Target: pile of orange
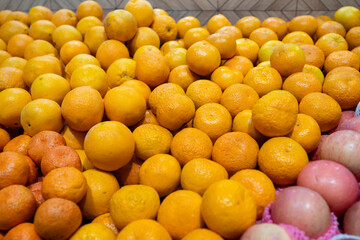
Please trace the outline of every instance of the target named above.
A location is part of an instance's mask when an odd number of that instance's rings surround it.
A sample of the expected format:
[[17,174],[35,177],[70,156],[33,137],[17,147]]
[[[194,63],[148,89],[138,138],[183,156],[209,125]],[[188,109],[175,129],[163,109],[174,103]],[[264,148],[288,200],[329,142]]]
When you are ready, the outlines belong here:
[[237,239],[262,216],[265,207],[276,198],[275,187],[294,184],[299,173],[309,160],[308,155],[317,148],[322,133],[330,131],[338,125],[343,110],[353,109],[360,100],[360,10],[350,7],[341,8],[335,14],[333,19],[306,15],[298,16],[287,22],[279,18],[270,17],[261,22],[257,17],[249,16],[232,23],[222,14],[212,16],[204,27],[196,17],[188,16],[175,21],[165,10],[153,7],[147,0],[129,0],[124,9],[113,10],[104,17],[102,8],[96,1],[83,1],[75,12],[65,9],[54,12],[43,6],[32,7],[28,13],[6,10],[0,11],[0,239],[103,239],[156,239],[160,240],[181,239]]

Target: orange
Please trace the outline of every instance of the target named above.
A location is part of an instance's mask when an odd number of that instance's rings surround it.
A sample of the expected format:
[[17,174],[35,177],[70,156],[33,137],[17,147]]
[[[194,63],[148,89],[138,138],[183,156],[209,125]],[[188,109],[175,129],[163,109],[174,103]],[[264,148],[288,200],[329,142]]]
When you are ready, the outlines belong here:
[[112,195],[109,206],[110,214],[117,228],[121,229],[131,222],[136,220],[143,219],[152,219],[156,217],[160,205],[160,201],[158,193],[151,187],[143,185],[127,185],[118,190]]
[[115,240],[117,235],[113,232],[114,231],[105,225],[100,223],[96,223],[92,222],[92,223],[85,224],[80,227],[69,239],[70,240],[79,240],[92,238],[101,239]]
[[[35,214],[34,221],[34,225],[36,230],[41,237],[49,239],[55,238],[56,239],[68,239],[80,226],[82,221],[82,217],[81,212],[78,206],[73,202],[65,199],[59,198],[52,198],[47,200],[39,206]],[[52,219],[50,223],[48,219]]]
[[[79,149],[83,149],[84,137],[85,139],[86,132],[82,132],[71,129],[68,125],[65,125],[62,131],[61,130],[61,134],[64,138],[66,142],[66,145],[76,150]],[[79,154],[80,158],[82,157]]]
[[302,16],[297,16],[291,19],[291,20],[288,25],[288,28],[289,32],[300,31],[302,31],[306,33],[311,36],[313,36],[315,33],[318,27],[318,23],[315,17],[314,17],[310,15],[300,15]]
[[16,68],[20,70],[23,70],[25,66],[27,61],[25,59],[18,57],[9,57],[1,62],[0,67],[0,68],[7,67],[12,67]]
[[160,47],[161,54],[165,55],[169,52],[175,48],[179,48],[183,47],[181,43],[177,41],[173,40],[166,42]]
[[211,140],[206,133],[198,129],[194,128],[185,128],[180,131],[175,135],[173,140],[171,144],[171,154],[179,161],[182,166],[191,160],[197,158],[210,158],[212,150],[212,144]]
[[300,103],[301,99],[309,93],[314,92],[322,92],[322,86],[321,82],[317,79],[315,75],[311,73],[299,72],[298,72],[291,75],[285,79],[282,89],[287,91],[294,95]]
[[5,231],[9,230],[17,225],[31,220],[34,215],[35,211],[36,204],[35,199],[31,191],[24,186],[14,184],[10,186],[0,189],[0,196],[2,200],[0,206],[0,229]]
[[128,47],[131,55],[133,56],[138,48],[145,45],[152,45],[158,48],[160,47],[160,39],[156,32],[152,29],[148,27],[139,27],[135,35],[127,44]]
[[249,190],[251,195],[255,201],[257,208],[257,218],[261,218],[265,207],[273,201],[275,200],[276,196],[275,188],[273,183],[268,176],[267,176],[262,172],[258,170],[254,169],[245,169],[240,171],[239,171],[233,175],[230,179],[239,182],[245,186]]
[[57,50],[61,50],[59,49],[67,42],[73,40],[83,41],[83,37],[79,31],[74,27],[70,25],[60,25],[53,31],[52,36],[52,41]]
[[158,53],[162,53],[158,48],[152,45],[146,45],[142,46],[138,48],[133,56],[133,60],[137,61],[138,57],[143,53],[147,51],[150,51]]
[[320,128],[318,124],[315,120],[315,119],[305,114],[303,114],[299,113],[297,117],[297,121],[292,132],[290,132],[287,136],[298,142],[305,150],[308,154],[309,153],[316,149],[320,141],[321,133]]
[[104,103],[106,116],[111,120],[115,121],[119,121],[127,126],[131,126],[134,125],[141,120],[144,116],[146,109],[146,101],[142,94],[134,89],[129,87],[119,86],[108,91],[104,98]]
[[261,22],[257,17],[251,16],[247,16],[242,18],[237,21],[235,26],[239,28],[241,31],[244,38],[248,38],[253,30],[254,30],[261,27]]
[[248,109],[247,109],[238,113],[233,120],[232,131],[235,132],[241,132],[249,134],[249,135],[257,141],[259,145],[261,145],[265,142],[266,138],[266,137],[259,132],[254,126],[252,119],[252,110]]
[[303,51],[305,55],[305,64],[309,64],[321,69],[322,68],[324,64],[325,58],[324,52],[318,47],[314,45],[306,44],[301,44],[300,46]]
[[133,135],[135,140],[135,154],[140,160],[145,160],[157,154],[165,154],[170,152],[170,148],[173,137],[170,131],[158,125],[150,124],[143,124],[138,127],[133,131]]
[[0,13],[0,23],[1,25],[5,22],[7,17],[12,11],[10,10],[1,10]]
[[33,223],[27,223],[29,222],[25,223],[22,223],[14,227],[4,236],[3,240],[15,239],[32,240],[40,240],[42,239],[38,233],[36,231]]
[[281,136],[287,134],[291,132],[296,122],[298,111],[298,103],[296,98],[292,94],[287,91],[283,90],[275,90],[265,95],[258,100],[255,104],[252,110],[252,117],[253,123],[255,128],[264,135],[270,137]]
[[156,118],[160,125],[172,131],[180,129],[184,124],[188,122],[194,117],[195,111],[195,106],[193,102],[190,98],[185,95],[181,94],[175,94],[160,102],[156,110]]
[[52,40],[52,34],[55,29],[56,29],[56,25],[50,21],[48,20],[39,20],[30,25],[29,35],[35,39],[39,39],[44,40],[51,42]]
[[30,25],[30,21],[29,17],[27,13],[22,11],[12,11],[8,16],[7,14],[7,18],[6,16],[5,22],[14,20],[22,22],[28,26]]
[[207,134],[213,142],[217,139],[222,135],[230,131],[231,131],[232,119],[231,115],[227,109],[223,106],[217,103],[208,103],[203,105],[196,110],[195,115],[193,121],[193,127],[201,130]]
[[283,44],[284,43],[278,40],[271,40],[269,41],[268,41],[261,46],[258,53],[258,58],[259,62],[269,61],[271,56],[273,52],[273,49],[275,46]]
[[235,56],[225,62],[224,66],[226,66],[233,70],[237,70],[241,72],[244,75],[242,76],[246,76],[246,75],[251,68],[253,68],[253,64],[249,58],[242,56]]
[[115,226],[115,224],[110,215],[110,213],[105,213],[95,218],[91,223],[98,223],[102,224],[107,227],[111,229],[115,234],[117,234],[119,233],[119,229]]
[[35,40],[33,41],[27,45],[24,51],[24,58],[27,60],[29,60],[35,57],[47,55],[51,55],[52,56],[57,57],[58,53],[56,49],[54,48],[52,44],[44,40]]
[[302,146],[294,140],[290,138],[286,137],[274,137],[269,140],[263,144],[259,151],[258,160],[259,167],[261,171],[267,175],[275,184],[282,185],[287,185],[295,183],[298,175],[301,171],[309,162],[306,152]]
[[30,21],[31,24],[35,22],[35,21],[42,20],[51,20],[51,19],[53,15],[52,11],[48,8],[43,6],[36,6],[29,9],[28,17]]
[[338,102],[328,95],[324,93],[314,92],[306,95],[301,101],[299,105],[299,112],[310,116],[314,118],[319,125],[322,133],[328,131],[337,126],[340,120],[341,114],[341,107]]
[[197,80],[189,85],[187,89],[186,94],[194,103],[196,109],[203,105],[207,103],[219,103],[221,98],[222,93],[222,89],[215,83],[211,81],[207,80]]
[[63,100],[61,107],[61,112],[63,117],[68,125],[73,129],[79,131],[87,131],[93,126],[98,123],[102,121],[103,114],[104,110],[103,99],[98,91],[88,86],[81,87],[77,87],[66,94]]
[[38,133],[33,136],[30,140],[27,147],[27,153],[30,158],[38,165],[40,165],[42,158],[46,152],[50,149],[54,148],[57,146],[64,146],[66,143],[65,139],[61,136],[58,132],[45,130]]
[[139,176],[139,172],[140,168],[143,163],[143,161],[138,159],[137,157],[133,156],[132,160],[126,165],[122,167],[115,172],[115,175],[118,181],[121,186],[139,184],[140,181]]
[[160,197],[166,196],[172,192],[179,186],[180,180],[181,167],[179,163],[176,158],[170,155],[166,154],[157,154],[147,159],[140,167],[139,174],[140,184],[143,185],[149,186],[156,190]]
[[100,63],[97,58],[89,54],[78,54],[70,60],[70,62],[66,65],[65,70],[66,76],[68,80],[70,78],[73,71],[77,68],[84,65],[88,64],[92,64],[96,65],[100,67],[101,66]]
[[129,52],[125,45],[121,42],[116,40],[106,40],[99,46],[96,53],[96,57],[99,61],[102,67],[105,69],[109,68],[110,65],[116,60],[122,58],[129,58]]
[[222,59],[228,59],[234,56],[235,55],[236,45],[235,39],[230,36],[226,34],[220,33],[214,33],[209,36],[208,36],[206,40],[211,44],[215,46],[219,51]]
[[332,20],[329,16],[325,15],[320,15],[316,17],[317,22],[318,20],[318,25],[319,25],[324,22],[327,21],[331,21]]
[[241,38],[243,37],[241,31],[238,27],[234,26],[225,26],[221,28],[216,31],[216,33],[226,34],[227,35],[231,37],[236,40],[237,39]]
[[197,28],[201,27],[201,23],[200,22],[196,17],[191,16],[187,16],[178,20],[176,24],[177,25],[178,33],[178,37],[181,39],[183,39],[185,35],[185,34],[188,30],[193,28]]
[[159,124],[156,119],[156,117],[153,112],[149,109],[147,109],[145,113],[144,118],[135,125],[134,128],[138,127],[138,126],[146,124],[150,124],[159,125]]
[[326,57],[331,53],[335,51],[344,50],[348,50],[348,45],[344,37],[336,33],[327,33],[318,39],[315,44],[318,47],[324,52],[325,57]]
[[47,99],[36,99],[26,104],[22,110],[21,113],[20,121],[25,133],[32,136],[41,131],[46,130],[50,130],[58,132],[62,129],[63,125],[63,121],[61,113],[61,109],[59,105],[55,101]]
[[19,21],[11,20],[13,21],[8,21],[1,25],[0,30],[0,38],[6,42],[7,43],[10,39],[12,37],[17,34],[28,34],[29,30],[28,26],[23,23]]
[[91,220],[101,215],[109,212],[109,207],[111,198],[116,191],[120,188],[117,180],[113,174],[109,172],[106,172],[95,169],[90,169],[83,172],[85,178],[88,186],[86,195],[79,204],[82,214],[84,219],[88,219]]
[[305,64],[303,69],[302,72],[309,73],[311,73],[315,75],[318,80],[319,80],[322,85],[324,81],[324,75],[322,71],[317,67],[312,65],[306,64]]
[[185,48],[179,47],[180,48],[175,48],[171,50],[167,53],[165,55],[165,59],[168,65],[169,65],[170,71],[176,67],[178,66],[185,65],[187,64],[186,59],[187,50]]
[[138,27],[146,27],[150,26],[153,21],[154,18],[154,14],[153,9],[151,3],[145,0],[132,0],[128,1],[124,8],[124,10],[126,10],[133,14],[137,22]]
[[216,162],[223,166],[229,173],[231,175],[240,170],[250,168],[255,168],[257,164],[257,158],[259,147],[256,141],[246,133],[238,132],[229,132],[231,133],[226,133],[221,136],[215,141],[214,146],[212,152],[212,159]]
[[225,168],[216,162],[210,160],[205,158],[194,158],[185,164],[181,172],[181,185],[184,190],[190,190],[202,195],[205,191],[211,184],[224,179],[228,179],[228,173]]
[[112,11],[107,14],[103,22],[104,22],[105,31],[109,39],[112,39],[117,40],[123,42],[127,41],[131,39],[135,36],[137,29],[137,22],[135,17],[129,12],[125,10],[119,9]]
[[6,50],[7,46],[6,42],[5,41],[1,39],[0,42],[0,50]]
[[264,43],[265,43],[271,40],[278,40],[278,37],[276,33],[272,30],[268,28],[264,27],[260,27],[252,31],[249,37],[250,40],[252,40],[258,44],[260,48]]
[[23,77],[24,81],[28,87],[31,87],[31,85],[36,78],[41,75],[47,73],[53,73],[62,76],[62,69],[60,63],[60,62],[56,57],[49,55],[43,55],[45,56],[40,56],[32,58],[33,59],[28,60],[23,70]]
[[21,154],[16,152],[1,152],[0,155],[1,163],[0,168],[1,176],[1,180],[0,189],[2,189],[8,186],[17,184],[18,185],[25,185],[28,181],[30,168],[28,163],[24,155]]
[[240,84],[238,83],[239,84],[234,84],[225,89],[221,97],[221,102],[220,100],[221,105],[225,106],[230,113],[232,117],[234,117],[240,112],[243,110],[248,109],[252,109],[254,105],[257,101],[259,98],[259,96],[254,89],[244,84]]
[[251,63],[255,63],[257,59],[259,50],[259,45],[254,41],[250,39],[245,38],[241,38],[236,40],[236,55],[239,56],[243,56],[247,58],[253,62]]
[[349,30],[346,34],[346,36],[345,38],[349,46],[349,49],[353,49],[359,46],[360,46],[359,35],[360,37],[360,26],[356,27],[354,27]]
[[238,182],[233,180],[221,180],[214,183],[208,187],[203,196],[201,207],[202,216],[208,228],[213,231],[221,235],[222,237],[232,239],[239,238],[243,232],[255,223],[256,217],[256,204],[249,190],[247,190],[245,186]]
[[5,146],[7,145],[11,138],[10,137],[9,133],[5,130],[1,128],[0,129],[0,152],[2,152],[4,147]]
[[190,84],[199,79],[199,76],[193,72],[189,69],[188,65],[180,65],[182,66],[178,66],[171,70],[168,79],[168,83],[173,83],[178,85],[182,87],[184,91],[186,91]]
[[24,52],[26,48],[34,39],[31,37],[25,34],[17,34],[15,35],[9,39],[7,46],[7,50],[12,56],[23,57],[24,57]]
[[269,28],[270,29],[274,31],[277,35],[279,40],[282,40],[283,38],[287,33],[287,24],[283,19],[276,17],[268,17],[261,23],[261,27]]
[[231,26],[231,24],[229,20],[223,15],[222,14],[218,14],[213,16],[208,20],[207,26],[207,30],[212,34],[214,33],[221,28],[225,26]]
[[[41,166],[41,171],[44,177],[51,171],[58,168],[67,167],[73,167],[79,170],[83,169],[82,168],[81,161],[79,156],[75,150],[70,147],[66,146],[58,146],[45,152],[42,158],[40,166]],[[68,196],[69,200],[78,201],[82,198],[72,196]],[[47,196],[44,191],[43,194],[44,198],[49,197],[53,194],[48,192]],[[60,197],[65,198],[66,194]],[[79,192],[81,196],[81,191],[79,188]],[[59,190],[60,193],[63,190]],[[56,193],[53,195],[57,195]]]
[[161,15],[170,15],[163,9],[160,8],[156,8],[152,11],[154,11],[154,15],[156,16]]
[[6,60],[6,59],[11,57],[11,53],[10,55],[7,51],[4,50],[0,50],[0,63],[2,63],[2,61]]
[[99,3],[98,3],[95,1],[88,0],[79,4],[77,8],[76,15],[79,20],[85,17],[90,16],[94,16],[102,20],[103,16],[103,12],[102,8]]
[[[359,95],[360,73],[357,71],[350,71],[345,69],[335,68],[334,71],[331,71],[326,75],[323,87],[323,92],[327,94],[335,100],[339,104],[342,109],[349,109],[356,106],[360,100]],[[334,72],[337,69],[339,71]]]
[[27,180],[26,186],[27,186],[31,184],[36,183],[38,181],[39,171],[38,167],[35,163],[30,157],[26,156],[25,157],[26,159],[30,168],[28,182]]
[[183,238],[181,239],[186,240],[202,239],[215,240],[223,240],[223,238],[219,235],[213,231],[210,230],[205,228],[199,228],[201,229],[196,229],[190,232]]
[[137,79],[146,83],[150,87],[155,87],[163,83],[167,80],[170,70],[165,58],[160,52],[150,51],[145,51],[139,55],[136,61],[136,68],[135,72]]
[[84,36],[86,32],[90,30],[93,27],[99,26],[103,26],[103,25],[102,21],[97,18],[98,17],[92,16],[88,16],[79,20],[76,26],[77,30]]
[[61,59],[65,65],[75,56],[79,54],[90,54],[90,51],[88,47],[82,42],[77,40],[75,40],[67,42],[61,47],[60,52],[60,57]]
[[54,13],[51,20],[57,27],[61,25],[70,25],[75,27],[77,23],[77,19],[76,15],[72,10],[66,9],[60,9]]
[[0,68],[0,76],[2,80],[0,83],[0,91],[1,91],[8,88],[21,88],[25,89],[26,87],[23,77],[23,71],[19,69],[12,67],[2,67],[4,68]]
[[344,37],[345,37],[346,31],[344,27],[341,23],[334,21],[327,21],[320,24],[319,24],[318,28],[316,32],[316,37],[319,38],[324,35],[328,33],[336,33]]
[[56,102],[60,105],[61,105],[63,99],[67,93],[71,90],[69,82],[64,78],[58,75],[51,73],[47,73],[41,75],[36,78],[31,86],[30,91],[32,99],[36,99],[43,98],[52,100]]
[[134,138],[130,130],[123,124],[119,122],[115,121],[107,121],[98,124],[92,127],[86,135],[84,144],[84,148],[86,155],[92,164],[96,167],[103,170],[108,171],[114,171],[126,165],[131,159],[134,153],[135,147],[135,143]]
[[240,83],[244,82],[243,81],[244,76],[243,75],[240,71],[231,69],[231,68],[226,66],[222,66],[220,67],[219,67],[213,72],[211,76],[211,80],[221,87],[221,90],[225,90],[228,87],[234,84]]
[[283,77],[287,77],[293,73],[297,72],[301,72],[305,64],[305,55],[303,51],[300,47],[299,45],[292,43],[286,43],[284,44],[275,46],[273,52],[273,53],[270,58],[270,62],[272,67],[276,69]]
[[129,240],[133,239],[146,240],[150,238],[156,239],[159,240],[170,240],[172,239],[169,233],[168,232],[161,224],[154,220],[148,219],[139,219],[141,220],[136,220],[130,223],[125,227],[121,230],[117,237],[117,240]]
[[151,27],[158,35],[160,39],[161,44],[171,40],[175,40],[177,35],[177,27],[176,22],[172,17],[165,15],[160,15],[154,17]]
[[185,95],[185,93],[183,89],[178,85],[174,83],[164,83],[154,88],[149,97],[149,104],[152,111],[155,114],[157,110],[157,108],[160,103],[161,102],[167,98],[175,94],[181,94]]
[[73,167],[60,167],[62,168],[57,168],[51,171],[44,177],[42,187],[42,193],[45,199],[54,198],[61,198],[73,201],[77,203],[85,196],[87,189],[87,185],[86,180],[82,173],[77,169]]
[[288,33],[282,40],[283,43],[296,43],[301,45],[302,44],[308,44],[313,45],[314,43],[314,42],[310,35],[305,32],[301,31],[295,31]]
[[219,50],[214,46],[206,41],[199,41],[191,46],[188,50],[186,57],[186,60],[189,67],[192,71],[202,76],[206,76],[213,72],[220,64],[221,60],[221,56]]
[[188,48],[195,43],[204,40],[206,40],[210,35],[209,31],[207,29],[200,27],[194,27],[196,28],[192,28],[187,31],[186,32],[184,36],[185,47]]
[[91,53],[95,55],[99,47],[104,41],[108,40],[105,30],[106,29],[102,26],[95,26],[97,27],[93,27],[86,32],[84,36],[84,42],[88,47],[90,49]]
[[98,91],[101,95],[103,97],[107,91],[109,86],[106,72],[101,68],[98,66],[91,64],[87,64],[80,67],[76,68],[71,76],[70,81],[70,85],[72,89],[83,86],[89,86],[93,88]]
[[335,14],[334,12],[333,20],[336,21],[340,23],[345,27],[346,31],[348,31],[353,27],[359,26],[360,24],[360,11],[358,8],[351,6],[345,6],[336,10]]
[[149,105],[149,99],[151,92],[151,91],[150,87],[143,82],[138,80],[132,79],[126,81],[121,85],[124,87],[128,87],[132,88],[142,94],[145,99],[147,106]]
[[325,60],[324,65],[324,70],[329,73],[332,69],[343,66],[347,66],[355,68],[357,70],[359,70],[360,66],[360,58],[357,54],[347,50],[338,50],[340,51],[333,52],[328,55]]
[[244,84],[245,84],[251,87],[258,93],[259,97],[261,97],[270,92],[274,90],[280,90],[282,85],[282,80],[281,76],[277,70],[275,68],[271,67],[256,67],[251,69],[245,77],[244,80]]
[[204,227],[204,223],[201,214],[201,207],[202,199],[200,195],[194,192],[186,190],[178,190],[165,197],[160,206],[157,217],[157,221],[165,227],[170,234],[172,238],[176,239],[180,239],[193,230],[199,228]]
[[119,86],[125,82],[130,80],[135,79],[135,74],[136,62],[132,59],[125,58],[121,58],[116,60],[109,66],[109,67],[106,72],[107,73],[107,77],[109,84],[110,88],[113,88]]

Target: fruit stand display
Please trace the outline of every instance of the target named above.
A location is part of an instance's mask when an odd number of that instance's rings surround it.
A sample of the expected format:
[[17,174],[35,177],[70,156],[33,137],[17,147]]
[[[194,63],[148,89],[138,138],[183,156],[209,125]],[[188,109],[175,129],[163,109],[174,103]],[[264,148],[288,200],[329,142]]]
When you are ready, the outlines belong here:
[[105,14],[100,4],[94,1],[82,1],[75,11],[64,9],[53,11],[43,6],[32,7],[28,12],[0,10],[0,240],[21,239],[26,240],[45,239],[168,240],[172,239],[195,240],[239,239],[244,240],[287,239],[360,239],[360,104],[360,10],[350,6],[340,7],[332,17],[324,16],[298,15],[288,21],[272,16],[262,20],[253,16],[241,17],[234,25],[222,14],[213,15],[204,25],[194,16],[185,16],[176,21],[169,13],[145,0],[129,0],[123,9],[117,9]]

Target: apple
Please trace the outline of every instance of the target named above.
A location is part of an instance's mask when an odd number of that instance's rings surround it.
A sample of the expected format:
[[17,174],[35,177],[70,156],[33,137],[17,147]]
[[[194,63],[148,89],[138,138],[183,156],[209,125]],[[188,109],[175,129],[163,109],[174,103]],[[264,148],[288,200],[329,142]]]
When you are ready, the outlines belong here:
[[355,112],[351,110],[345,110],[347,111],[343,111],[340,119],[338,125],[329,131],[329,135],[330,134],[338,130],[339,130],[338,127],[341,123],[347,120],[352,118],[353,117],[354,117]]
[[342,130],[352,130],[360,133],[360,116],[355,116],[357,117],[353,117],[344,121],[340,124],[338,126],[337,131]]
[[278,225],[270,223],[260,223],[262,224],[258,224],[254,225],[247,229],[240,239],[241,240],[266,240],[270,239],[283,240],[291,240],[291,239],[285,229],[281,227]]
[[341,216],[348,208],[356,202],[359,191],[358,182],[352,172],[342,165],[333,161],[323,160],[311,162],[303,168],[298,177],[297,181],[297,185],[309,188],[317,192],[325,199],[329,206],[331,211],[335,213],[337,216]]
[[345,233],[355,235],[360,236],[360,202],[357,202],[351,206],[346,212],[344,216],[343,223],[343,229]]
[[321,147],[320,152],[320,158],[322,159],[331,160],[339,163],[343,165],[349,169],[355,176],[360,181],[360,133],[350,130],[341,130],[333,133],[328,136],[324,141]]
[[316,149],[310,153],[309,159],[312,161],[316,160],[320,160],[321,159],[320,156],[320,152],[322,145],[325,140],[329,135],[324,135],[326,134],[322,135],[321,136],[320,140]]
[[360,102],[359,102],[355,110],[355,112],[354,116],[359,116],[360,114]]
[[329,207],[323,197],[318,193],[308,188],[297,186],[292,186],[281,191],[273,203],[271,210],[271,216],[274,223],[280,223],[292,225],[305,232],[306,235],[311,238],[317,238],[326,232],[330,227],[332,219]]

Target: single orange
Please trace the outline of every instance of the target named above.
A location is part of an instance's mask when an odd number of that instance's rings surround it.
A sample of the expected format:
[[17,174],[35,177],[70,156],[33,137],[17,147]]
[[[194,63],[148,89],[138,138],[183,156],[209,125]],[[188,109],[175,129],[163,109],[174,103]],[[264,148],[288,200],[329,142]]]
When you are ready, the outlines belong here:
[[27,155],[28,144],[29,144],[31,138],[29,135],[23,134],[11,139],[4,147],[3,150],[5,152],[9,151],[13,152],[17,152],[23,154],[23,155]]
[[289,32],[300,31],[306,32],[308,35],[313,36],[315,33],[317,29],[318,25],[317,21],[314,16],[308,15],[300,15],[302,16],[297,16],[292,19],[291,20],[288,25],[288,28]]
[[249,71],[251,69],[254,67],[252,62],[249,58],[242,56],[235,56],[225,62],[224,66],[226,66],[233,70],[237,70],[241,72],[244,75],[242,76],[246,76],[246,75]]
[[61,25],[70,25],[75,27],[77,23],[77,19],[76,15],[72,10],[66,9],[60,9],[54,13],[51,20],[57,27]]
[[13,185],[24,185],[28,182],[29,176],[30,168],[25,156],[19,153],[15,152],[1,152],[0,155],[1,163],[0,168],[1,176],[1,180],[0,189],[2,189],[8,186]]
[[56,29],[56,25],[50,21],[48,20],[39,20],[30,25],[29,35],[35,39],[39,39],[44,40],[51,42],[52,40],[52,34],[55,29]]
[[207,37],[206,40],[207,41],[218,49],[220,53],[222,59],[228,59],[234,56],[235,55],[236,45],[235,39],[230,36],[226,34],[218,33],[214,33]]
[[9,230],[7,234],[4,236],[3,240],[17,239],[30,240],[39,240],[43,239],[41,237],[36,231],[33,223],[25,222],[27,223],[22,223],[16,226]]
[[153,21],[155,14],[154,16],[153,8],[150,2],[149,2],[145,0],[132,0],[128,1],[124,8],[124,10],[126,10],[133,14],[137,22],[138,27],[149,27]]
[[87,31],[84,36],[84,42],[88,47],[90,50],[92,54],[96,55],[97,50],[102,43],[107,40],[108,40],[105,30],[106,29],[102,26],[96,26],[98,27],[94,27]]
[[252,31],[249,37],[250,40],[252,40],[257,43],[260,48],[264,43],[265,43],[271,40],[278,40],[278,37],[276,33],[272,30],[268,28],[264,27],[260,27]]
[[26,48],[34,39],[31,37],[25,34],[17,34],[15,35],[9,39],[7,46],[7,51],[13,56],[22,57],[23,59],[24,55],[24,52]]
[[326,57],[331,53],[335,51],[342,50],[348,50],[348,45],[344,37],[336,33],[327,33],[318,39],[315,44],[318,47],[324,52],[325,57]]
[[231,69],[230,67],[224,66],[220,66],[222,67],[218,67],[211,75],[211,81],[212,81],[219,85],[222,91],[223,90],[224,92],[225,89],[233,84],[240,83],[242,83],[244,78],[243,74],[240,71]]
[[60,57],[61,59],[65,65],[75,56],[79,54],[90,54],[90,51],[88,47],[82,42],[77,40],[75,40],[67,42],[61,47],[60,52]]
[[286,35],[287,31],[287,24],[283,19],[276,17],[268,17],[261,23],[261,27],[265,27],[270,29],[274,31],[277,35],[279,40],[282,40],[285,35]]
[[216,31],[216,33],[226,34],[227,35],[231,37],[236,40],[237,39],[242,38],[243,36],[241,31],[238,27],[234,26],[225,26],[221,28]]
[[59,49],[67,42],[73,40],[83,41],[83,37],[79,31],[74,27],[70,25],[60,25],[53,31],[52,36],[52,41],[57,50],[61,50]]
[[186,94],[194,103],[196,109],[203,105],[207,103],[219,103],[221,98],[222,92],[221,88],[215,83],[211,81],[207,80],[197,80],[189,85],[187,89]]
[[345,6],[336,10],[335,14],[334,12],[333,20],[336,21],[340,23],[345,27],[346,31],[348,31],[353,27],[359,26],[360,24],[360,11],[358,8],[351,6]]
[[186,59],[187,50],[185,48],[179,47],[180,48],[175,48],[171,50],[166,54],[165,53],[165,58],[168,65],[169,65],[170,71],[176,67],[178,66],[185,65],[187,64]]
[[8,21],[1,25],[0,30],[0,38],[4,40],[7,43],[10,39],[12,37],[17,34],[28,34],[29,30],[28,26],[23,23],[19,21],[11,20],[13,21]]
[[324,71],[329,72],[333,69],[343,66],[347,66],[355,68],[357,70],[359,70],[360,66],[360,57],[356,54],[350,51],[346,50],[338,50],[340,51],[333,52],[328,55],[325,60],[324,65]]
[[77,8],[76,15],[79,20],[85,17],[90,16],[94,16],[102,20],[103,16],[103,11],[101,5],[95,1],[88,0],[90,1],[85,1],[79,4]]
[[160,39],[161,44],[171,40],[175,40],[177,35],[177,27],[176,22],[171,16],[163,15],[158,15],[160,16],[155,16],[152,24],[151,27],[158,35]]
[[48,8],[43,6],[36,6],[29,9],[28,16],[31,24],[39,20],[51,20],[51,19],[53,15],[52,11]]
[[96,57],[99,61],[101,65],[104,69],[108,69],[111,64],[116,60],[122,58],[129,58],[129,52],[125,45],[121,42],[117,40],[106,40],[99,46],[96,53]]
[[254,63],[255,63],[257,59],[259,50],[259,45],[254,41],[250,39],[245,38],[241,38],[236,40],[236,55],[239,56],[243,56],[251,60],[253,64]]
[[180,86],[186,91],[190,84],[199,79],[199,76],[193,72],[189,69],[188,65],[180,65],[182,66],[178,66],[171,70],[168,79],[168,83],[174,83]]
[[314,42],[310,35],[305,32],[301,31],[295,31],[288,33],[282,40],[283,43],[296,43],[301,45],[302,44],[308,44],[313,45],[314,43]]
[[301,44],[300,46],[303,51],[305,55],[305,64],[309,64],[321,69],[322,69],[323,65],[324,65],[325,57],[324,52],[318,47],[314,45],[306,44]]
[[318,28],[316,32],[316,37],[319,38],[328,33],[336,33],[344,37],[345,37],[346,31],[344,27],[341,23],[334,21],[327,21],[320,24],[319,24]]
[[98,17],[92,16],[88,16],[83,18],[78,21],[76,27],[79,32],[84,36],[86,32],[90,30],[93,27],[99,26],[103,26],[103,25],[102,21],[97,18]]
[[24,58],[27,60],[29,60],[36,57],[47,55],[58,57],[58,53],[56,49],[52,44],[47,41],[43,40],[34,40],[27,45],[24,51]]
[[360,37],[360,26],[356,27],[354,27],[349,30],[346,34],[345,38],[349,46],[350,51],[351,50],[359,46],[360,46],[359,35]]
[[152,29],[149,27],[139,27],[135,35],[131,40],[127,42],[127,45],[129,49],[131,55],[133,56],[138,48],[145,45],[152,45],[158,48],[160,47],[160,39],[156,32]]

